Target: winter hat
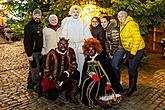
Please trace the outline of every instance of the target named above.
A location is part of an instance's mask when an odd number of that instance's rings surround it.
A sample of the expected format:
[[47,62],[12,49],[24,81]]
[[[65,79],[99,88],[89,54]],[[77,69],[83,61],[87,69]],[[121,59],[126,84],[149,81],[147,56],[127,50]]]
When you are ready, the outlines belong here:
[[40,9],[36,9],[33,11],[33,15],[37,14],[42,15],[42,13]]
[[126,11],[120,11],[118,14],[118,16],[127,16],[128,15]]
[[58,20],[58,18],[55,14],[51,14],[48,19],[50,23],[52,20]]

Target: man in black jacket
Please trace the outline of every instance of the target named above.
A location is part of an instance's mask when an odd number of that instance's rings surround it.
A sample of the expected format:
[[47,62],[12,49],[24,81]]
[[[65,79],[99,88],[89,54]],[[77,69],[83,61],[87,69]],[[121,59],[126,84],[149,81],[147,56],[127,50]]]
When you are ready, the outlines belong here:
[[28,82],[27,89],[31,89],[35,91],[39,95],[41,94],[40,87],[40,76],[39,74],[40,70],[40,66],[41,54],[43,43],[43,39],[42,26],[41,17],[42,13],[41,10],[37,9],[36,9],[33,11],[32,20],[27,23],[24,28],[24,48],[27,55],[27,58],[29,62],[30,66],[30,70],[28,78]]

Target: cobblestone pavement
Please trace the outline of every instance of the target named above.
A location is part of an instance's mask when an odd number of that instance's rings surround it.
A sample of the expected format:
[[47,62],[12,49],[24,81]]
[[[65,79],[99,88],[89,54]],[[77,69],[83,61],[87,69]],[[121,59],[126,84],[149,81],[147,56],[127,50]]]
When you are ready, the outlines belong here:
[[[62,97],[58,98],[55,102],[45,99],[44,97],[40,97],[40,98],[36,96],[32,93],[27,91],[26,88],[27,84],[28,63],[26,59],[24,51],[22,42],[16,42],[16,43],[0,45],[0,81],[0,110],[102,110],[104,109],[98,106],[91,108],[87,107],[80,103],[79,105],[72,104],[65,100],[66,99]],[[160,54],[149,54],[149,63],[142,65],[139,69],[138,86],[138,90],[130,97],[124,97],[123,95],[123,99],[121,103],[117,105],[115,105],[111,108],[108,109],[111,110],[165,110],[165,59],[162,58]],[[122,71],[122,83],[125,89],[127,87],[128,83],[128,79],[127,70],[125,66],[123,66]]]

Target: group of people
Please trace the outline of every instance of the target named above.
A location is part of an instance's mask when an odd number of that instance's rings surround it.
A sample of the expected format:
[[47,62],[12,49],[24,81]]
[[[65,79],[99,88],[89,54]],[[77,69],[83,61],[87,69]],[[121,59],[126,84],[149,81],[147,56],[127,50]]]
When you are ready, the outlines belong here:
[[[116,94],[124,94],[124,92],[126,96],[131,96],[133,92],[137,90],[137,79],[138,73],[137,68],[144,51],[145,44],[143,40],[137,23],[124,11],[120,11],[118,14],[118,20],[114,19],[110,20],[108,16],[104,16],[100,19],[99,17],[92,17],[90,26],[84,21],[80,18],[82,11],[81,7],[75,5],[70,8],[69,13],[70,16],[63,19],[60,26],[58,22],[58,17],[52,13],[48,19],[49,22],[44,28],[41,21],[42,12],[38,9],[34,9],[32,16],[32,20],[25,25],[24,30],[24,46],[28,61],[29,61],[29,74],[27,83],[27,89],[32,90],[40,96],[43,95],[47,98],[51,100],[56,100],[61,92],[65,92],[65,98],[72,103],[79,104],[79,100],[77,98],[77,94],[80,94],[80,98],[81,102],[88,106],[98,105],[98,98],[104,95],[111,94],[111,90],[115,91]],[[120,68],[121,60],[125,54],[128,61],[129,87],[125,93],[120,81]],[[121,27],[118,30],[118,24]],[[117,23],[119,20],[119,24]]]

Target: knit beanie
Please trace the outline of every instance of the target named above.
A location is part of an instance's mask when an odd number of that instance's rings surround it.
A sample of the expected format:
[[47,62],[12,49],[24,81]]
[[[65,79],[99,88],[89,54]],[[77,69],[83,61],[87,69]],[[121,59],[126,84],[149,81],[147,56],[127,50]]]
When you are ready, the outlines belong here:
[[36,9],[33,11],[33,15],[37,14],[42,15],[42,13],[40,9]]
[[120,11],[118,14],[118,16],[127,16],[128,15],[126,11]]

